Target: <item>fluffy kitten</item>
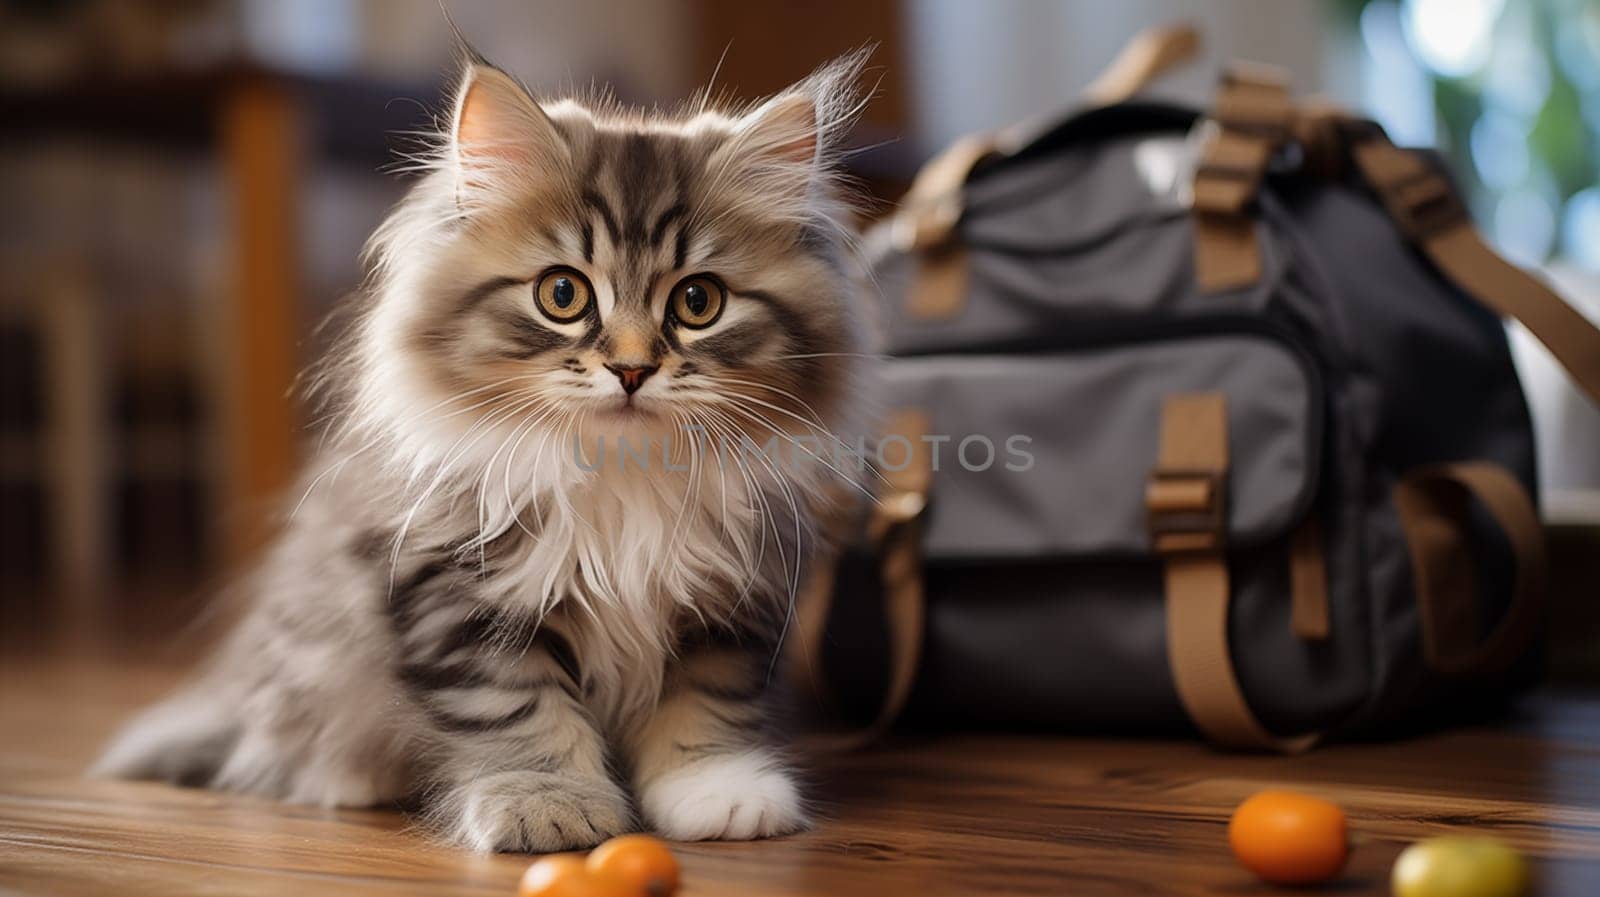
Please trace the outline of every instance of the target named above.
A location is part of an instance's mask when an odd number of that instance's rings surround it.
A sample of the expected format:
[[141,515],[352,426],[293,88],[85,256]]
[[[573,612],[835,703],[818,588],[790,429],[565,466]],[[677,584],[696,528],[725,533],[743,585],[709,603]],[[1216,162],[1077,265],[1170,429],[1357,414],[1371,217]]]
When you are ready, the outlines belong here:
[[[372,239],[373,276],[352,332],[329,368],[335,426],[309,468],[300,504],[249,586],[251,610],[201,677],[124,730],[96,767],[104,775],[165,779],[336,807],[414,799],[453,841],[482,850],[549,851],[584,847],[641,824],[674,839],[749,838],[793,832],[807,823],[796,779],[763,714],[774,660],[827,491],[855,474],[828,449],[863,433],[858,386],[860,296],[849,276],[832,159],[857,102],[858,55],[831,65],[766,102],[744,110],[643,113],[591,101],[536,102],[510,76],[479,62],[466,66],[449,128],[421,178]],[[774,435],[789,452],[727,451],[742,439],[771,448]]]

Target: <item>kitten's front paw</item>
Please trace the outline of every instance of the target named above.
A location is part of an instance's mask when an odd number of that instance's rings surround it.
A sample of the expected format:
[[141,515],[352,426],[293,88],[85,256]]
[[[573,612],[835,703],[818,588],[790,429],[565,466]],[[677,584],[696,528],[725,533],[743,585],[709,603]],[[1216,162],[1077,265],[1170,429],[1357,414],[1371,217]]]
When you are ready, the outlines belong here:
[[807,818],[792,774],[775,758],[757,749],[742,753],[708,757],[686,764],[641,785],[641,808],[649,827],[671,840],[747,840],[791,833],[806,828]]
[[543,853],[592,847],[613,836],[633,829],[633,816],[626,795],[612,782],[541,772],[525,771],[487,775],[459,787],[445,812],[454,817],[445,819],[452,841],[478,851]]

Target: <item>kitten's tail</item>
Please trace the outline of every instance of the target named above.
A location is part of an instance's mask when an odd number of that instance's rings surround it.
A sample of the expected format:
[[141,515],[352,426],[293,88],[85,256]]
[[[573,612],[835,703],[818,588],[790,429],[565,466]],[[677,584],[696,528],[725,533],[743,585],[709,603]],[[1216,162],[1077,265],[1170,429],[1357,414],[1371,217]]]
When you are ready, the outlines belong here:
[[206,688],[204,680],[142,712],[119,732],[88,772],[92,777],[164,781],[180,785],[203,786],[211,783],[239,740],[241,729],[235,706],[219,689]]

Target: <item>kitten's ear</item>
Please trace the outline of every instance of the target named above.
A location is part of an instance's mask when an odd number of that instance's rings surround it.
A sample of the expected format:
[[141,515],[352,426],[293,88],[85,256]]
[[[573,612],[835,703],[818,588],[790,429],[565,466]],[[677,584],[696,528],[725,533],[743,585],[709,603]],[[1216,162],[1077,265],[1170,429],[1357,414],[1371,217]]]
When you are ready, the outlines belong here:
[[805,193],[814,179],[832,166],[844,137],[862,106],[857,84],[871,48],[865,48],[826,65],[740,118],[725,151],[730,160],[761,179],[765,188]]
[[786,92],[769,100],[747,116],[741,124],[741,148],[749,160],[810,167],[817,164],[821,142],[816,99],[808,93]]
[[565,157],[566,149],[559,133],[539,104],[509,75],[482,62],[474,61],[465,66],[456,97],[451,134],[451,148],[464,186],[481,187],[491,184],[497,172],[554,164]]

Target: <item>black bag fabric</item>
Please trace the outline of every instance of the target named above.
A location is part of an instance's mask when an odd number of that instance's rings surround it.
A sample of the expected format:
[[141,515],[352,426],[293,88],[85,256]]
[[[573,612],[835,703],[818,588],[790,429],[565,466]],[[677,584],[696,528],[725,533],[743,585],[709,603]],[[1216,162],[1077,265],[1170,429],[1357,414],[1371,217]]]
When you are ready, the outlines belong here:
[[[904,712],[915,725],[1133,732],[1199,731],[1223,745],[1298,751],[1323,738],[1392,732],[1471,699],[1481,704],[1517,680],[1537,628],[1543,571],[1531,425],[1499,315],[1517,315],[1596,393],[1600,337],[1551,293],[1485,249],[1434,158],[1394,148],[1376,126],[1326,110],[1296,110],[1273,78],[1231,75],[1213,113],[1128,101],[1082,111],[1024,140],[970,141],[931,163],[899,214],[867,237],[887,324],[886,405],[923,432],[889,433],[919,447],[909,487],[892,481],[871,532],[840,564],[828,601],[811,606],[818,663],[838,704],[879,731]],[[1183,461],[1223,454],[1216,470]]]

